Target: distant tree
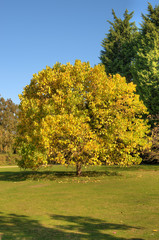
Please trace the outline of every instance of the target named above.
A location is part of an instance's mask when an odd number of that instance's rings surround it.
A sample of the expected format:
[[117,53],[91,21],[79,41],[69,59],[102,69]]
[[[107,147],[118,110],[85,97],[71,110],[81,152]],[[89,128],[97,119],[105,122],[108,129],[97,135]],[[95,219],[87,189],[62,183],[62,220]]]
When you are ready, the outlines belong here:
[[18,105],[14,104],[12,100],[10,99],[5,100],[3,97],[0,97],[0,148],[1,152],[6,152],[10,151],[13,147],[14,140],[16,135],[17,119]]
[[148,5],[148,14],[144,15],[142,14],[143,21],[141,25],[140,33],[138,37],[138,42],[136,45],[136,54],[132,64],[133,81],[137,86],[137,92],[140,96],[144,103],[147,107],[151,115],[155,115],[159,114],[159,4],[154,9],[150,3]]
[[156,118],[155,119],[151,119],[151,122],[155,123],[154,124],[152,130],[152,143],[151,148],[148,148],[144,150],[142,154],[143,162],[150,163],[159,163],[159,115],[154,117]]
[[106,34],[106,38],[102,41],[102,45],[103,49],[101,52],[100,61],[105,65],[105,69],[107,74],[114,74],[118,73],[122,76],[126,78],[127,83],[132,81],[132,75],[130,70],[131,66],[131,63],[134,57],[135,52],[134,47],[137,34],[137,28],[134,22],[130,22],[131,19],[133,15],[133,11],[129,15],[128,10],[125,11],[123,20],[117,17],[115,13],[113,9],[112,12],[114,18],[114,22],[107,21],[111,24],[111,27],[108,34]]
[[105,72],[104,66],[97,65],[92,69],[88,63],[82,63],[77,59],[74,65],[69,64],[63,65],[56,64],[53,68],[48,67],[37,74],[34,74],[30,84],[25,87],[20,99],[21,100],[19,114],[18,134],[17,143],[22,157],[19,161],[19,166],[25,168],[30,168],[35,169],[44,164],[54,162],[62,164],[68,164],[75,165],[77,170],[77,175],[81,175],[81,167],[84,165],[97,165],[103,163],[128,165],[140,163],[141,159],[139,155],[140,150],[146,148],[148,145],[147,133],[150,131],[146,121],[142,119],[142,114],[146,114],[146,108],[135,93],[135,85],[132,83],[127,84],[125,79],[119,75],[107,76]]

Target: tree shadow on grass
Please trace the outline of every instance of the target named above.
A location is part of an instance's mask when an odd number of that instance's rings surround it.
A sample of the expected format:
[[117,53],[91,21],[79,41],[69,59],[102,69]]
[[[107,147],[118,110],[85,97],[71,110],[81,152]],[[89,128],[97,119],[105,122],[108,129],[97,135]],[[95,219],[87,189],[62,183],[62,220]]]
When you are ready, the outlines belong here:
[[[139,228],[121,224],[108,223],[102,220],[89,217],[74,216],[54,215],[50,216],[52,223],[47,227],[41,224],[38,220],[34,220],[27,216],[23,215],[11,214],[5,215],[1,213],[0,218],[0,239],[3,240],[46,240],[70,240],[68,239],[77,240],[95,240],[97,239],[102,240],[106,239],[107,240],[144,240],[141,238],[123,238],[119,237],[119,231],[127,231],[127,235],[129,236],[129,230],[134,229],[139,229]],[[113,235],[115,230],[117,232],[118,236]],[[58,225],[53,225],[54,220]],[[109,234],[105,233],[109,229]]]
[[[54,181],[58,179],[64,178],[64,179],[69,177],[72,178],[77,177],[75,171],[17,171],[19,172],[11,171],[6,171],[4,172],[0,172],[0,181],[9,181],[18,182],[28,180],[36,180],[34,181],[41,180],[49,180]],[[121,174],[115,171],[83,171],[81,177],[91,177],[110,176],[121,176]]]

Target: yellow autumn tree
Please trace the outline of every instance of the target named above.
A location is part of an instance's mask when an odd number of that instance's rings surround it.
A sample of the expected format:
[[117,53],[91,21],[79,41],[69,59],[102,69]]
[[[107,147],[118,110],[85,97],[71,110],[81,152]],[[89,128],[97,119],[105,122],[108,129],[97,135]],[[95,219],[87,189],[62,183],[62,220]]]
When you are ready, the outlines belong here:
[[37,74],[34,74],[30,84],[25,87],[23,92],[20,96],[21,103],[20,104],[17,144],[19,147],[19,151],[22,157],[18,163],[20,167],[35,169],[42,165],[53,163],[76,165],[77,175],[81,175],[81,167],[84,165],[98,165],[103,163],[128,165],[141,163],[141,159],[139,155],[140,151],[148,146],[149,140],[147,136],[149,129],[147,122],[141,117],[148,112],[143,103],[139,100],[139,96],[135,94],[135,85],[132,83],[127,84],[125,79],[119,75],[109,76],[106,75],[104,66],[98,65],[93,68],[87,63],[76,60],[74,65],[67,63],[66,65],[56,64],[52,68],[48,67]]

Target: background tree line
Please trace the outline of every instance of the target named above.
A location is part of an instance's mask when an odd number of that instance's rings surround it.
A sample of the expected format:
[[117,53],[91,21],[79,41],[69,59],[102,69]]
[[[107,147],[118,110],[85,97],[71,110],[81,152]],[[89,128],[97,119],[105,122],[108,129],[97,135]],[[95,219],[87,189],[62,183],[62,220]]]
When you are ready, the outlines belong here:
[[1,163],[4,162],[5,164],[6,159],[11,160],[9,156],[16,152],[15,139],[17,132],[18,106],[17,104],[13,103],[14,102],[10,99],[5,100],[3,97],[0,97],[0,148],[1,158],[0,156]]

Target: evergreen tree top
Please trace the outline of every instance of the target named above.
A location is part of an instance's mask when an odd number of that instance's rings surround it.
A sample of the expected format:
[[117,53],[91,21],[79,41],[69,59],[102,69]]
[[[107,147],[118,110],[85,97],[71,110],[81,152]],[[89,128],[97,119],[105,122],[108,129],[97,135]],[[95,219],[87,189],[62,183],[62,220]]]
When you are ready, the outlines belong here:
[[128,13],[128,10],[126,9],[123,15],[123,19],[117,17],[114,11],[115,10],[112,10],[112,14],[114,19],[114,23],[108,20],[109,24],[111,25],[109,31],[106,35],[106,36],[103,40],[101,46],[104,48],[102,49],[100,59],[105,66],[105,71],[106,69],[107,74],[114,74],[118,73],[122,76],[126,77],[128,83],[129,82],[131,81],[132,77],[130,70],[131,63],[134,57],[134,50],[135,40],[137,32],[137,28],[135,24],[135,22],[130,22],[134,12]]
[[155,31],[158,35],[159,33],[159,5],[156,5],[153,9],[153,5],[152,7],[151,3],[148,3],[148,14],[142,14],[142,18],[143,18],[142,24],[140,24],[142,29],[141,30],[142,34],[144,34],[144,35],[148,33],[155,33]]
[[123,21],[122,19],[117,17],[113,9],[112,10],[112,14],[114,18],[114,22],[112,22],[108,20],[107,21],[111,26],[108,34],[105,35],[108,37],[110,36],[108,35],[114,35],[116,33],[119,35],[123,34],[122,35],[122,37],[127,37],[127,35],[130,29],[132,30],[130,31],[136,31],[137,29],[136,24],[135,26],[135,22],[130,22],[130,20],[132,17],[134,13],[134,11],[130,13],[129,14],[127,9],[126,9],[123,15],[124,17]]

